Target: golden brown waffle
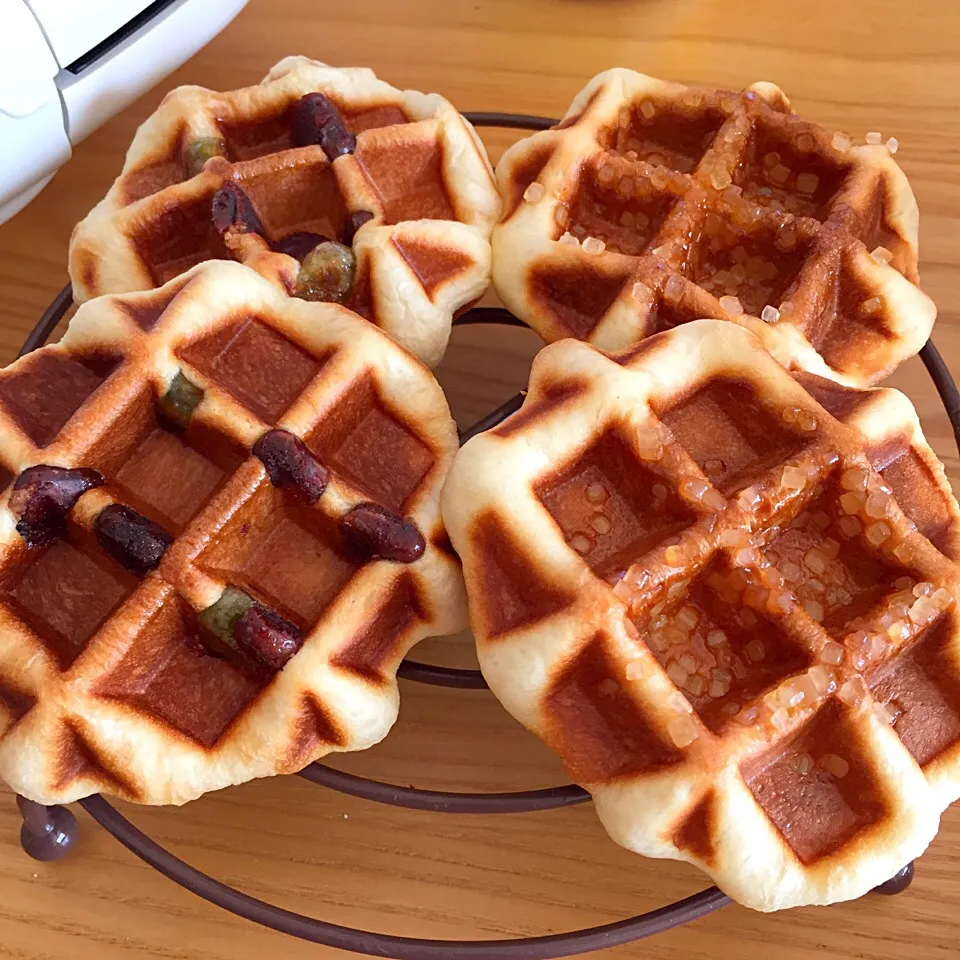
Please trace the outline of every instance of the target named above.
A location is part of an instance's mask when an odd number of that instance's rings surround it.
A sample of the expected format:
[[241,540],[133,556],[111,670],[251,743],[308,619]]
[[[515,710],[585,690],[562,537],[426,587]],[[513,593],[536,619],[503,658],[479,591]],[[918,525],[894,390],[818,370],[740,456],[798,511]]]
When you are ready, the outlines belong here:
[[936,547],[957,551],[957,505],[904,397],[888,389],[861,394],[819,379],[804,381],[843,419],[841,423],[763,349],[759,340],[735,324],[703,319],[650,338],[631,350],[609,356],[572,339],[545,348],[535,360],[525,405],[499,427],[468,442],[458,456],[442,494],[445,523],[463,564],[480,663],[491,688],[511,713],[561,755],[572,778],[592,792],[600,818],[613,838],[635,852],[696,863],[736,900],[761,911],[859,897],[922,852],[937,831],[939,813],[960,794],[960,632],[956,605],[960,568]]
[[[448,338],[453,312],[482,295],[490,280],[490,232],[501,207],[486,152],[469,123],[442,96],[394,89],[365,68],[336,69],[298,56],[279,62],[259,85],[224,93],[188,86],[172,91],[136,134],[119,177],[106,196],[76,228],[70,248],[70,272],[77,301],[105,294],[153,289],[203,260],[236,258],[294,291],[299,259],[279,252],[304,232],[352,243],[357,263],[356,280],[347,305],[385,330],[431,366],[440,361]],[[339,110],[355,145],[331,161],[324,147],[308,136],[311,145],[295,146],[303,96],[325,94]],[[240,237],[222,237],[210,222],[213,197],[227,183],[236,185],[248,197],[259,223]]]
[[782,364],[855,386],[875,384],[924,345],[935,318],[935,305],[916,287],[918,212],[909,184],[890,154],[896,143],[851,146],[849,136],[832,134],[795,116],[784,93],[770,83],[757,83],[740,93],[684,87],[619,68],[599,74],[578,94],[558,127],[526,138],[509,149],[496,169],[506,215],[494,232],[494,283],[505,305],[549,342],[571,336],[614,350],[690,320],[708,317],[732,320],[752,330]]
[[[41,802],[66,802],[98,791],[145,803],[181,803],[202,793],[256,777],[295,771],[324,754],[366,748],[386,735],[398,713],[396,669],[408,649],[422,637],[460,630],[466,618],[462,579],[440,523],[439,489],[457,448],[457,433],[440,388],[428,370],[388,338],[341,306],[293,300],[243,265],[224,263],[202,265],[156,291],[98,299],[80,308],[61,344],[43,348],[0,372],[0,446],[5,488],[0,504],[0,774],[17,792]],[[82,494],[49,544],[28,548],[30,505],[10,482],[34,464],[95,469],[106,482]],[[304,642],[285,665],[253,657],[234,630],[234,649],[211,647],[202,623],[227,586],[252,596],[264,618]],[[130,572],[130,557],[103,526],[122,504],[164,528],[171,543],[151,572]],[[275,486],[261,438],[275,426],[305,441],[307,480],[330,475],[313,504],[280,463]],[[421,537],[419,554],[395,563],[363,539],[360,518],[383,518],[394,530]],[[180,422],[166,392],[184,377],[203,392],[198,406]]]

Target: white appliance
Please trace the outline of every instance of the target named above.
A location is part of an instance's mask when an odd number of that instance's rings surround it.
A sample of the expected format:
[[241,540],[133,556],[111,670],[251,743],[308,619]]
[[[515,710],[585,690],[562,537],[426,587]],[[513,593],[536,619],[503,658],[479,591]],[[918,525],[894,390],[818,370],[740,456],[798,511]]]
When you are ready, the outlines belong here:
[[0,224],[11,217],[36,195],[71,154],[71,148],[201,49],[236,16],[248,0],[0,0]]

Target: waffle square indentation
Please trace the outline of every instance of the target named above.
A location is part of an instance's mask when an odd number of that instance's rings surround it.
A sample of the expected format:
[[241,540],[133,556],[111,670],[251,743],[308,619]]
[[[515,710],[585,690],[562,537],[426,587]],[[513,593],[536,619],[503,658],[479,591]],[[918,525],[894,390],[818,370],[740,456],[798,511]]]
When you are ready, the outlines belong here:
[[103,355],[87,357],[45,351],[37,353],[23,361],[14,373],[5,372],[0,379],[0,401],[7,412],[34,444],[44,448],[53,441],[73,415],[105,381],[116,368],[121,359],[117,356]]
[[262,321],[252,317],[240,319],[190,343],[179,351],[180,357],[213,380],[263,421],[272,424],[284,413],[323,366],[325,359],[315,357]]
[[96,687],[97,696],[129,704],[141,712],[167,724],[206,747],[215,744],[263,687],[225,660],[208,654],[199,639],[199,630],[194,610],[175,594],[171,594],[138,634],[124,658]]
[[[843,637],[852,621],[869,615],[884,604],[885,600],[897,591],[893,582],[911,572],[864,542],[862,534],[849,536],[842,526],[846,515],[838,499],[843,493],[836,477],[828,479],[824,493],[805,506],[764,548],[765,554],[784,577],[786,586],[810,613],[830,633],[839,638]],[[836,544],[835,555],[825,554],[822,548],[828,538]]]
[[419,486],[433,465],[434,453],[388,406],[381,396],[372,377],[368,375],[360,379],[337,401],[305,439],[306,444],[338,477],[371,499],[393,510],[402,510],[406,501]]
[[793,131],[789,137],[775,127],[759,121],[754,129],[744,161],[735,174],[735,182],[742,187],[744,197],[754,202],[802,217],[825,219],[833,198],[842,185],[847,169],[820,148],[813,134],[817,128]]
[[572,780],[579,783],[593,783],[660,770],[679,761],[682,755],[655,730],[643,709],[617,681],[617,664],[607,656],[602,636],[597,634],[554,681],[545,697],[543,709],[545,739],[563,758]]
[[895,731],[918,764],[926,766],[960,739],[960,679],[955,651],[951,647],[951,639],[957,636],[958,626],[955,612],[938,621],[916,641],[894,658],[879,666],[867,679],[873,697],[879,702],[892,705],[900,712],[894,724]]
[[[788,741],[777,745],[740,768],[745,780],[757,802],[801,862],[808,865],[836,852],[864,828],[881,820],[886,813],[886,806],[875,785],[875,781],[857,746],[857,735],[837,701],[831,701]],[[828,758],[839,757],[847,768],[843,776],[837,776]],[[814,766],[804,774],[805,765],[796,761],[801,756],[809,757]]]
[[44,548],[35,548],[23,554],[23,559],[5,576],[1,588],[5,602],[38,637],[59,662],[61,669],[67,669],[83,651],[89,641],[111,614],[137,586],[137,579],[93,545],[61,539]]
[[743,708],[757,700],[788,677],[812,665],[808,653],[773,620],[742,604],[736,574],[721,561],[715,560],[693,579],[684,593],[672,599],[654,619],[656,625],[644,623],[642,633],[654,655],[683,693],[708,728],[717,732]]
[[671,482],[643,463],[627,445],[616,427],[608,430],[589,448],[555,473],[537,483],[536,493],[561,529],[565,538],[597,574],[602,576],[627,568],[648,550],[694,523],[697,515],[676,495]]
[[762,402],[750,382],[728,378],[715,378],[675,405],[658,410],[658,415],[712,483],[726,495],[750,482],[760,474],[797,453],[808,442]]
[[319,512],[291,504],[281,491],[264,479],[252,497],[234,514],[215,542],[200,555],[197,562],[203,570],[249,592],[304,630],[309,630],[351,577],[359,565],[340,553],[337,533]]

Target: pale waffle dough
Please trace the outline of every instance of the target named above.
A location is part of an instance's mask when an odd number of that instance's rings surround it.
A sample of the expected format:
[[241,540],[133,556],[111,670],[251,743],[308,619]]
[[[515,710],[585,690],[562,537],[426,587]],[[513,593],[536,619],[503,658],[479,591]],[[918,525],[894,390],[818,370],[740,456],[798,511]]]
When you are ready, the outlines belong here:
[[954,601],[960,584],[957,551],[958,512],[941,466],[925,442],[909,402],[893,390],[854,391],[819,379],[805,379],[842,419],[836,420],[739,325],[703,319],[647,339],[631,350],[609,355],[574,339],[547,346],[534,361],[528,395],[518,413],[464,445],[444,486],[442,514],[462,563],[483,676],[507,710],[560,754],[572,779],[589,790],[610,837],[637,853],[694,862],[734,899],[763,911],[859,897],[920,855],[936,833],[940,812],[960,794],[960,623]]
[[794,116],[785,95],[771,83],[756,83],[741,92],[685,87],[620,68],[600,73],[577,95],[559,126],[523,139],[507,151],[496,169],[506,212],[493,237],[494,284],[505,305],[549,342],[572,336],[612,350],[690,320],[709,317],[731,320],[752,330],[781,363],[857,387],[876,384],[925,343],[937,314],[933,302],[917,288],[918,210],[909,183],[885,145],[847,146],[850,141]]
[[[236,181],[249,196],[271,243],[302,230],[338,239],[347,213],[366,210],[375,215],[356,234],[357,280],[350,306],[434,366],[444,353],[454,312],[483,295],[490,281],[490,233],[501,208],[487,154],[472,126],[440,95],[396,90],[366,68],[336,68],[301,57],[288,57],[276,65],[258,85],[223,93],[189,85],[170,92],[136,133],[119,176],[105,197],[74,230],[70,248],[70,273],[77,302],[99,295],[151,289],[204,260],[231,256],[210,224],[211,197],[227,181]],[[289,110],[303,95],[320,91],[336,103],[357,140],[356,152],[329,162],[321,146],[291,147]],[[268,242],[253,234],[238,256],[265,275],[290,289],[299,266],[295,258],[271,251]],[[183,159],[186,145],[199,138],[223,139],[234,161],[219,157],[209,160],[201,173],[191,177]]]
[[[99,792],[149,804],[178,804],[211,790],[257,777],[294,772],[327,753],[364,749],[384,738],[398,715],[396,668],[419,639],[460,630],[467,619],[462,577],[442,530],[438,493],[457,449],[457,433],[441,389],[429,370],[375,328],[341,306],[294,300],[241,264],[202,264],[156,291],[97,299],[81,307],[60,344],[44,347],[0,372],[0,446],[6,490],[0,499],[0,774],[18,793],[41,802],[66,802]],[[264,684],[254,683],[227,661],[193,651],[194,613],[216,602],[227,583],[244,589],[302,629],[306,642],[282,670]],[[25,548],[9,506],[10,480],[31,464],[94,467],[107,483],[83,495],[69,517],[68,536],[47,548]],[[374,501],[414,520],[428,544],[414,563],[352,562],[337,547],[336,522],[356,503]],[[157,569],[138,579],[108,557],[91,535],[94,517],[109,502],[127,503],[176,535]],[[331,472],[329,485],[314,507],[298,506],[270,481],[250,446],[274,424],[302,438]],[[154,405],[180,369],[205,393],[182,437],[159,426]]]

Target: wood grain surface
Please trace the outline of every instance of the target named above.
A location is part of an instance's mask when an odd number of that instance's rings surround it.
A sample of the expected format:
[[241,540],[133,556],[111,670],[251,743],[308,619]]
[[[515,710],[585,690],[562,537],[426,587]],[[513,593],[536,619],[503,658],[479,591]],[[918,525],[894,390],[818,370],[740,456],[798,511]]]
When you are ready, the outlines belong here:
[[[195,83],[225,89],[253,82],[284,54],[301,53],[339,65],[367,64],[395,85],[442,92],[461,108],[558,115],[590,75],[617,64],[672,79],[738,87],[760,78],[780,83],[802,115],[859,137],[870,129],[896,136],[922,211],[922,278],[941,310],[934,340],[960,371],[960,112],[960,5],[948,0],[806,0],[802,4],[732,0],[353,0],[253,0],[237,21],[186,66],[91,137],[30,207],[0,229],[0,356],[7,361],[63,282],[70,229],[107,190],[136,127],[175,83]],[[621,850],[606,838],[588,805],[564,811],[508,816],[441,816],[395,810],[343,797],[294,777],[251,783],[176,809],[125,809],[135,823],[200,869],[280,906],[343,923],[415,936],[471,938],[544,934],[620,919],[704,887],[703,875],[681,863],[647,861]],[[210,906],[147,868],[78,810],[83,838],[72,856],[56,866],[33,863],[18,848],[19,819],[9,792],[0,801],[0,957],[123,960],[137,956],[210,960],[345,956],[256,927]],[[947,813],[939,836],[918,865],[917,881],[906,895],[764,916],[734,906],[644,943],[606,952],[612,957],[820,960],[956,957],[960,948],[960,808]],[[508,790],[563,782],[559,764],[484,692],[444,691],[403,683],[401,719],[388,740],[370,752],[336,761],[341,768],[396,782],[449,789]],[[526,331],[458,330],[439,375],[462,424],[476,418],[521,387],[538,340]],[[920,362],[907,363],[891,381],[915,400],[928,435],[957,483],[960,468],[947,423]],[[470,662],[469,637],[421,647],[421,658],[447,663]],[[487,137],[494,160],[510,137],[502,133]]]

